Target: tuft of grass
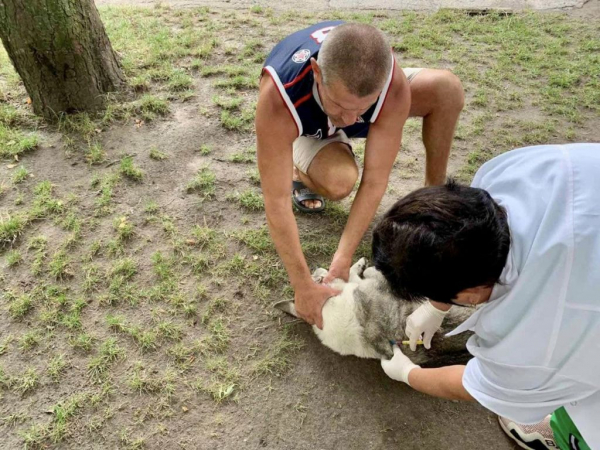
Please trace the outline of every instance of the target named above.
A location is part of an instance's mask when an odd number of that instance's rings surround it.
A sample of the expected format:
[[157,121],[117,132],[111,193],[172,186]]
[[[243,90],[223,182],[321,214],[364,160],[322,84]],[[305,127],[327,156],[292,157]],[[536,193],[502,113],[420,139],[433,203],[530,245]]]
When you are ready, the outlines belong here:
[[60,382],[60,377],[69,365],[65,358],[65,354],[59,354],[51,359],[48,365],[48,369],[47,370],[48,374],[52,380],[56,383]]
[[287,328],[288,327],[284,327],[280,338],[272,345],[267,349],[266,354],[256,363],[254,370],[256,374],[280,376],[284,374],[291,364],[291,355],[302,347],[303,343],[291,336]]
[[169,107],[166,101],[155,96],[150,94],[145,94],[139,101],[139,111],[142,116],[144,120],[149,121],[154,120],[158,116],[166,116],[169,112]]
[[123,242],[128,240],[135,234],[134,229],[134,225],[130,222],[126,216],[122,216],[115,219],[113,223],[114,229],[116,230],[119,241]]
[[6,258],[7,266],[12,267],[16,266],[22,262],[22,257],[21,253],[17,250],[12,250],[8,252],[7,251]]
[[24,230],[28,222],[25,218],[19,215],[15,215],[11,216],[0,216],[0,248],[5,246],[10,245],[15,242],[18,237]]
[[156,147],[152,147],[149,154],[150,158],[157,161],[161,161],[167,159],[168,157],[169,156],[165,153],[161,151]]
[[222,110],[220,118],[221,125],[226,129],[232,131],[236,131],[240,132],[247,131],[252,127],[254,120],[254,115],[250,110],[245,110],[240,113],[233,113],[228,110]]
[[243,100],[241,97],[233,97],[235,98],[217,96],[215,95],[212,99],[213,103],[217,106],[224,110],[231,111],[238,110]]
[[128,382],[129,386],[140,394],[144,393],[155,394],[161,394],[168,399],[172,397],[175,392],[175,373],[171,370],[167,369],[162,376],[158,376],[154,375],[155,370],[150,373],[146,370],[141,362],[137,362],[134,367],[133,372]]
[[26,369],[21,376],[15,377],[11,380],[11,384],[14,389],[22,395],[24,395],[29,392],[33,390],[38,386],[39,382],[39,376],[35,369],[30,367],[31,368]]
[[223,353],[229,347],[230,337],[230,333],[223,317],[219,316],[211,320],[207,327],[209,332],[209,334],[202,339],[200,343],[201,351],[204,353]]
[[39,345],[41,338],[40,334],[36,330],[32,330],[22,335],[19,341],[21,350],[27,351]]
[[250,211],[260,211],[264,210],[264,201],[263,196],[255,191],[250,189],[233,195],[228,198],[230,200],[236,201],[239,205],[246,209]]
[[215,187],[216,175],[207,167],[201,167],[198,171],[194,178],[188,183],[187,188],[187,193],[196,192],[201,193],[207,198],[213,196],[215,192]]
[[29,171],[22,165],[20,165],[15,171],[13,174],[12,180],[14,184],[18,184],[21,183],[27,179],[29,175]]
[[36,134],[25,135],[21,132],[13,128],[7,126],[2,122],[0,122],[0,158],[10,158],[18,160],[19,156],[36,148],[39,144],[39,140]]
[[212,151],[212,150],[209,145],[204,144],[200,147],[199,151],[202,156],[204,156],[209,155]]
[[10,344],[14,339],[15,338],[11,335],[8,335],[8,336],[4,338],[2,342],[0,342],[0,355],[1,355],[5,354]]
[[82,351],[87,352],[91,351],[93,344],[94,339],[90,335],[86,333],[81,333],[70,339],[69,343],[74,348]]
[[117,345],[117,340],[113,338],[109,338],[103,342],[100,348],[99,354],[88,363],[88,373],[94,382],[98,382],[102,381],[113,363],[125,357],[125,351]]
[[179,92],[187,90],[193,87],[193,79],[188,74],[181,70],[177,70],[172,73],[167,85],[170,91],[175,92]]
[[60,250],[54,254],[48,265],[49,271],[51,275],[55,278],[60,280],[73,277],[74,275],[70,266],[70,261],[67,256],[66,252],[64,250]]
[[23,413],[14,413],[7,416],[0,418],[0,421],[4,424],[9,427],[13,427],[19,423],[21,423],[25,422],[31,418],[27,415]]
[[19,320],[23,318],[32,308],[32,298],[30,294],[25,293],[17,297],[12,294],[4,294],[9,297],[9,312],[12,318]]
[[89,142],[86,154],[86,158],[87,162],[91,165],[97,165],[102,163],[105,159],[105,153],[101,145],[97,142]]
[[254,147],[253,147],[240,152],[236,152],[230,156],[229,161],[235,163],[256,163],[256,151]]
[[121,161],[119,170],[120,174],[134,181],[139,182],[143,179],[144,173],[138,168],[134,165],[132,156],[125,156]]
[[120,179],[120,175],[108,173],[101,178],[95,179],[92,183],[92,187],[99,188],[98,197],[95,202],[96,206],[95,213],[96,216],[104,216],[112,212],[111,206],[114,188]]

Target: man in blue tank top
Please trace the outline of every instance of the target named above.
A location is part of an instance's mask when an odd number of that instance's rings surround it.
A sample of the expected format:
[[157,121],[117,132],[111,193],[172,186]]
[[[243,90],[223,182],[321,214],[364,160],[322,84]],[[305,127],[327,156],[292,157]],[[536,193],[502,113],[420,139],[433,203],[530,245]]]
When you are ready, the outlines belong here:
[[366,137],[365,160],[362,178],[344,231],[330,267],[327,281],[336,278],[348,279],[352,257],[375,213],[385,191],[393,164],[400,147],[404,123],[409,116],[423,117],[423,139],[426,150],[425,185],[436,185],[445,183],[447,163],[454,131],[464,100],[463,90],[459,79],[448,71],[424,69],[399,69],[383,33],[368,25],[330,21],[317,24],[288,36],[271,51],[263,69],[256,115],[257,156],[264,196],[267,219],[273,240],[286,269],[295,292],[296,310],[307,322],[322,327],[321,309],[326,300],[337,292],[325,284],[318,285],[313,282],[300,245],[297,225],[292,210],[292,202],[303,212],[318,212],[324,208],[324,199],[339,200],[349,195],[356,183],[359,171],[348,138]]

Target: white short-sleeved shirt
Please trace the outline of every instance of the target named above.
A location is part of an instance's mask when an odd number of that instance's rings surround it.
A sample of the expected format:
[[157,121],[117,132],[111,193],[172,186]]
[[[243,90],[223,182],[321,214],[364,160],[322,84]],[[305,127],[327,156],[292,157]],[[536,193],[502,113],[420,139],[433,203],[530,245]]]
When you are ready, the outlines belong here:
[[472,186],[484,189],[507,211],[511,237],[511,249],[499,283],[494,287],[490,300],[476,311],[469,319],[449,335],[471,330],[475,333],[468,341],[467,348],[475,356],[467,365],[463,379],[466,390],[483,405],[496,413],[523,423],[536,423],[561,406],[565,406],[590,448],[600,448],[600,144],[573,144],[529,147],[508,152],[484,164],[476,174]]

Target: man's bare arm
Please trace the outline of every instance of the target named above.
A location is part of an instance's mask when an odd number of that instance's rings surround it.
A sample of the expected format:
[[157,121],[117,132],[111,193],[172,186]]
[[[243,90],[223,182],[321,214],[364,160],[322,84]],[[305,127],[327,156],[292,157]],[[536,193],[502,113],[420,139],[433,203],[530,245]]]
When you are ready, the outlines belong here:
[[264,198],[268,226],[277,251],[283,262],[296,295],[296,309],[299,315],[312,324],[322,327],[321,309],[326,299],[338,292],[326,286],[314,283],[301,248],[297,224],[292,210],[291,193],[293,162],[292,145],[297,135],[296,126],[281,98],[273,81],[266,74],[261,81],[256,116],[257,158]]
[[387,187],[390,173],[401,144],[402,130],[409,113],[410,105],[410,91],[406,77],[397,75],[403,73],[397,68],[383,108],[376,122],[370,126],[366,144],[364,169],[360,185],[352,206],[349,217],[333,261],[331,265],[349,266],[353,255],[375,214]]

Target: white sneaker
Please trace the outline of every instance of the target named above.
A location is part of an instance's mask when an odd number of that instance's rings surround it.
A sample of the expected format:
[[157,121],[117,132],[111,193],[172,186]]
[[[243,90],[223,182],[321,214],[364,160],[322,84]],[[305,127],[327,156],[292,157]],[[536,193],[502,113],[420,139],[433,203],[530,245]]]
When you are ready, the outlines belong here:
[[542,422],[532,425],[527,425],[519,424],[505,417],[498,416],[498,420],[503,431],[521,447],[525,449],[538,450],[556,450],[558,447],[555,442],[553,432],[550,426],[550,414]]

